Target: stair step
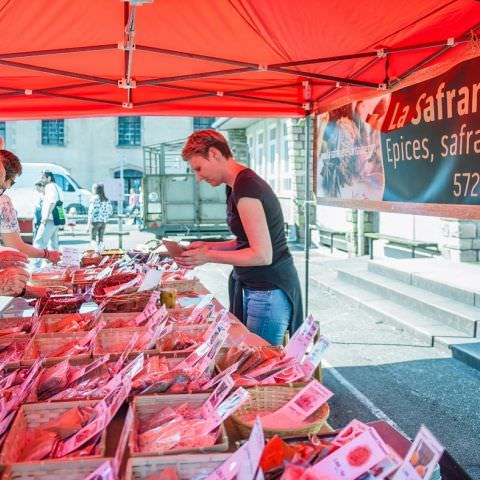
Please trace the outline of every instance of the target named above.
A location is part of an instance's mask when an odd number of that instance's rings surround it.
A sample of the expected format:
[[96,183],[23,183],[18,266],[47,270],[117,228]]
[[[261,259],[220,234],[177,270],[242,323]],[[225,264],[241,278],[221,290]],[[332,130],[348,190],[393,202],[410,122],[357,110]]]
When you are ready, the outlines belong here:
[[369,262],[368,271],[408,284],[471,306],[480,307],[480,291],[478,287],[478,279],[480,275],[480,267],[476,265],[457,265],[438,259],[434,261],[418,259],[410,260],[374,260]]
[[[387,300],[376,293],[369,292],[363,288],[338,279],[334,281],[328,281],[324,279],[317,279],[313,278],[313,280],[327,288],[345,301],[358,305],[363,310],[369,313],[372,317],[402,330],[406,331],[425,343],[426,346],[434,346],[436,338],[444,338],[449,337],[460,340],[461,339],[472,342],[474,339],[465,335],[465,333],[426,316],[420,314],[408,308],[402,306],[390,300]],[[448,344],[440,343],[437,345],[444,350],[448,350]]]
[[478,370],[480,370],[480,342],[473,342],[469,343],[465,343],[455,344],[451,345],[451,348],[453,357],[461,361]]
[[364,269],[352,269],[343,267],[338,269],[338,279],[375,292],[382,298],[396,303],[403,307],[412,309],[418,314],[430,318],[434,325],[443,324],[463,333],[463,336],[472,337],[479,334],[480,316],[480,309],[427,291],[422,290],[398,280],[391,279]]

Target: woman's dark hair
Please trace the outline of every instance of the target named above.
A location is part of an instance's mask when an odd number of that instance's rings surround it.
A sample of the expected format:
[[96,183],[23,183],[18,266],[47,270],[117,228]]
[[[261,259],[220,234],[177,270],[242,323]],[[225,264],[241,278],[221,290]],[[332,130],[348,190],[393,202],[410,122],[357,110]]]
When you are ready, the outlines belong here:
[[209,148],[213,147],[219,150],[222,155],[227,158],[232,158],[232,153],[228,144],[224,136],[215,130],[208,129],[194,132],[189,137],[182,151],[182,158],[187,161],[194,155],[200,155],[206,158],[208,155]]
[[42,173],[45,177],[49,178],[50,181],[54,183],[56,183],[55,180],[53,173],[50,171],[43,171]]
[[93,187],[94,194],[99,196],[100,201],[105,202],[103,201],[108,201],[108,199],[105,194],[104,189],[104,185],[102,184],[95,184]]
[[18,157],[13,153],[7,150],[0,150],[0,160],[5,170],[5,180],[9,180],[13,179],[17,176],[22,174],[22,168],[21,163]]

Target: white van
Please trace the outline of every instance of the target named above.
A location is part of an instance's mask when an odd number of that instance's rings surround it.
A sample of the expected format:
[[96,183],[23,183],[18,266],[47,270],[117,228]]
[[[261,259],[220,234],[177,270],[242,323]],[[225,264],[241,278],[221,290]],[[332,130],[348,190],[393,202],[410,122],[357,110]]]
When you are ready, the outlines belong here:
[[77,182],[73,179],[66,169],[57,165],[49,163],[22,163],[22,174],[16,178],[15,184],[7,193],[10,197],[16,210],[18,218],[32,218],[34,214],[34,201],[37,195],[34,186],[41,178],[44,170],[52,172],[58,186],[62,192],[65,211],[68,212],[73,206],[78,214],[87,213],[92,193],[88,190],[81,188]]

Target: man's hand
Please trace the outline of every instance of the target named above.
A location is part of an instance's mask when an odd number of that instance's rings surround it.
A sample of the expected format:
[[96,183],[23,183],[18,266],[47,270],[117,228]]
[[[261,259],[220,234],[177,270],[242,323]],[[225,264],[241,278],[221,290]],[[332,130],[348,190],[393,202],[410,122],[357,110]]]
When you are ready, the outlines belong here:
[[0,249],[0,269],[4,269],[10,267],[17,267],[15,266],[22,267],[28,264],[30,258],[25,254],[19,251],[11,249],[7,249],[3,250]]
[[180,266],[187,268],[193,268],[204,264],[210,262],[210,253],[207,247],[196,248],[187,250],[183,252],[181,256],[174,258],[175,262]]
[[61,253],[57,251],[48,251],[48,260],[49,260],[55,264],[59,262],[61,257]]
[[16,296],[20,295],[26,286],[26,284],[29,279],[29,272],[22,268],[14,267],[8,267],[8,268],[0,270],[0,295],[12,296]]

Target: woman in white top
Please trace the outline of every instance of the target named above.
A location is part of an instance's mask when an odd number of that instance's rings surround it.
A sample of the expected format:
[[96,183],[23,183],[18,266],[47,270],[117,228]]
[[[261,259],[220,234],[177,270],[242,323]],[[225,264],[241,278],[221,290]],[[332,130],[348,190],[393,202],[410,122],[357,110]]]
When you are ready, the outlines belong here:
[[113,211],[112,205],[105,194],[103,184],[94,184],[92,188],[93,196],[90,202],[88,214],[88,227],[91,232],[91,237],[92,247],[98,250],[103,250],[103,240],[106,224]]

